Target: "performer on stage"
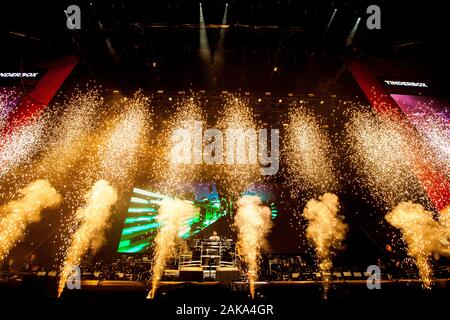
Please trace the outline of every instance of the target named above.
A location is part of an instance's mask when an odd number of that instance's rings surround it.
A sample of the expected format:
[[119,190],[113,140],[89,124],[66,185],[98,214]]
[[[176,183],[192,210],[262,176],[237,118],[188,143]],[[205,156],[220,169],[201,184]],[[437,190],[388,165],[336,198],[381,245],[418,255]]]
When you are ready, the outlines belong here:
[[[212,266],[216,266],[218,265],[220,260],[219,258],[221,253],[219,252],[219,248],[216,244],[208,249],[207,250],[207,254],[210,255],[206,260],[206,264],[209,265],[211,271],[212,267]],[[216,231],[214,230],[212,234],[208,239],[210,240],[208,241],[218,242],[221,240]]]
[[214,241],[220,241],[220,237],[219,237],[217,232],[214,230],[212,236],[209,237],[209,240]]

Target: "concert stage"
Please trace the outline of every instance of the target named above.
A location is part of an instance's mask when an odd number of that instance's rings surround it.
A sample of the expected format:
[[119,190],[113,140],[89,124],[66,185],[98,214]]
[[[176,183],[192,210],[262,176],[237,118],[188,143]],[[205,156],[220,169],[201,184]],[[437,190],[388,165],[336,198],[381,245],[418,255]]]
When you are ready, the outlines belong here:
[[322,312],[347,315],[388,317],[395,307],[403,319],[418,309],[436,313],[448,307],[450,288],[450,53],[444,40],[448,11],[429,5],[392,1],[202,0],[81,0],[49,2],[9,0],[0,25],[0,251],[0,320],[18,303],[22,305],[13,311],[32,313],[30,318],[42,318],[52,311],[62,320],[71,313],[83,319],[97,313],[105,320],[108,312],[122,319],[212,318],[319,319]]
[[[100,281],[94,280],[82,281],[80,290],[66,290],[60,300],[55,295],[56,282],[36,278],[17,282],[0,282],[0,299],[5,305],[22,301],[29,301],[35,306],[48,306],[50,314],[57,313],[60,308],[92,308],[92,314],[137,315],[142,311],[165,316],[170,319],[176,318],[178,308],[209,306],[211,310],[208,319],[222,319],[228,316],[242,317],[245,313],[243,306],[273,306],[274,319],[284,319],[307,308],[316,315],[326,314],[345,315],[364,310],[376,313],[402,314],[407,315],[426,310],[428,314],[440,312],[434,306],[447,303],[450,279],[435,280],[432,290],[424,290],[418,280],[381,280],[382,290],[368,290],[365,280],[331,281],[327,299],[323,299],[323,284],[319,281],[280,281],[260,282],[256,284],[256,299],[251,299],[248,292],[248,283],[238,282],[184,282],[178,281],[170,282],[162,281],[155,299],[145,299],[149,289],[149,284],[131,281]],[[246,314],[251,317],[258,316],[254,314]],[[221,314],[225,309],[228,315]]]

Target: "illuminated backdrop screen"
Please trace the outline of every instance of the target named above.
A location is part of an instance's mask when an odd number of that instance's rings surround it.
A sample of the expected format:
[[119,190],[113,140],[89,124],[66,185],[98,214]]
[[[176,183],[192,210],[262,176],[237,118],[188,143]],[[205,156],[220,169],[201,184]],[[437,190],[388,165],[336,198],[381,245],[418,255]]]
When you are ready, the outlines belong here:
[[[118,248],[118,253],[133,253],[146,252],[150,250],[159,227],[157,220],[158,202],[171,196],[164,194],[153,188],[135,187],[133,191],[127,211]],[[179,234],[180,238],[187,239],[195,236],[222,218],[232,215],[233,211],[232,201],[221,196],[217,190],[216,184],[211,182],[196,182],[180,186],[183,200],[191,201],[197,209],[196,214],[192,219],[186,221],[180,229]],[[273,220],[277,217],[278,211],[274,202],[274,193],[270,185],[261,183],[256,183],[248,187],[242,195],[256,195],[260,197],[263,203],[271,208]]]

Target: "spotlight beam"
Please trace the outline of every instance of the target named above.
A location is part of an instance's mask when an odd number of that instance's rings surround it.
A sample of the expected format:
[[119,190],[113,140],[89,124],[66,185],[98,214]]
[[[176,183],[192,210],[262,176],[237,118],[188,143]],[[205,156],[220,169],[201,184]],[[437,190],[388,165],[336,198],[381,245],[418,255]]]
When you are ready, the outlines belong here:
[[225,6],[224,14],[223,17],[220,31],[219,38],[214,55],[213,67],[214,69],[215,76],[214,78],[217,82],[224,68],[224,42],[226,30],[227,20],[228,6],[228,2]]
[[359,24],[361,20],[361,19],[359,16],[358,18],[355,23],[355,24],[352,29],[345,42],[345,45],[348,46],[352,45],[353,43],[354,37],[358,28]]
[[200,56],[204,61],[209,63],[211,55],[206,31],[206,27],[202,8],[202,4],[200,2],[199,7],[200,18],[199,29],[199,42]]
[[224,35],[226,30],[225,26],[227,23],[228,6],[228,3],[226,3],[223,17],[222,22],[221,37],[222,39]]
[[97,25],[98,23],[99,28],[105,35],[105,44],[107,48],[109,53],[116,64],[120,63],[120,58],[111,41],[106,30],[101,22],[93,5],[90,2],[90,6],[92,11],[94,15],[97,20]]
[[337,10],[338,9],[334,9],[333,13],[330,19],[326,28],[325,34],[326,32],[327,34],[327,32],[329,29],[335,17]]

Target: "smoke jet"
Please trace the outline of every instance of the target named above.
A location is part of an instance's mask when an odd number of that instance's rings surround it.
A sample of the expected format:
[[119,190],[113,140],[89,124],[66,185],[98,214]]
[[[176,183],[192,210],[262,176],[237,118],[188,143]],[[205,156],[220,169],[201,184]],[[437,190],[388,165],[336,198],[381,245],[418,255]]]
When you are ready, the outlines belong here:
[[239,254],[248,267],[248,275],[250,286],[250,293],[252,298],[254,298],[255,290],[255,282],[257,278],[259,270],[259,262],[261,251],[265,245],[267,235],[272,227],[271,212],[269,208],[261,204],[261,199],[256,196],[243,196],[237,201],[238,209],[235,218],[234,224],[238,231],[238,240],[237,244]]
[[155,239],[155,254],[153,262],[152,275],[152,287],[146,299],[153,299],[155,295],[158,284],[165,268],[167,258],[171,255],[175,248],[180,229],[184,222],[194,217],[196,213],[195,207],[190,202],[178,199],[172,199],[168,198],[161,201],[158,213],[157,220],[160,225],[158,232]]
[[70,275],[74,266],[79,266],[83,256],[90,250],[94,253],[105,243],[104,232],[109,226],[108,222],[111,215],[111,208],[117,200],[117,191],[105,180],[99,180],[93,186],[86,196],[86,205],[78,209],[76,213],[76,218],[79,224],[78,228],[73,235],[69,246],[66,252],[65,259],[60,272],[60,278],[58,290],[58,297],[60,297],[64,289],[67,279]]
[[28,225],[34,222],[39,222],[41,219],[41,211],[47,208],[56,208],[61,203],[62,198],[54,188],[50,184],[47,180],[35,180],[20,191],[22,198],[10,202],[0,208],[0,261],[2,261],[8,254],[13,246],[24,237],[24,233]]
[[349,226],[343,222],[344,217],[339,214],[339,200],[336,194],[328,193],[324,193],[318,200],[312,199],[308,201],[303,211],[303,216],[308,220],[308,225],[306,229],[306,237],[312,242],[314,246],[318,262],[319,268],[323,275],[325,281],[324,286],[324,298],[327,298],[328,284],[329,279],[328,275],[332,267],[332,259],[335,254],[342,246],[342,242],[345,238]]
[[430,264],[430,256],[434,253],[450,256],[450,231],[448,225],[448,208],[443,210],[439,216],[439,220],[434,220],[432,212],[425,210],[421,204],[409,202],[401,202],[390,212],[384,218],[393,226],[401,230],[402,238],[406,242],[408,255],[413,258],[419,271],[419,274],[423,282],[423,288],[431,289],[431,282],[432,272]]

